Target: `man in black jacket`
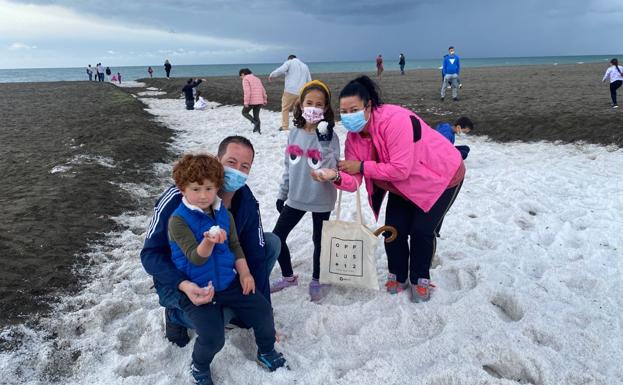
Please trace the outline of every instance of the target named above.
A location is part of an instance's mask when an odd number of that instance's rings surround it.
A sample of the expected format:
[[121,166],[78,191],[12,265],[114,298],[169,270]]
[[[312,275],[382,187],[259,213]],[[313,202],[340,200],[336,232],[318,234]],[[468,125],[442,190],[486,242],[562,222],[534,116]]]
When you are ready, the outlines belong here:
[[194,79],[190,78],[187,82],[187,84],[183,87],[182,92],[184,93],[186,102],[186,110],[193,110],[195,101],[194,98],[194,88],[204,81],[207,81],[204,79]]

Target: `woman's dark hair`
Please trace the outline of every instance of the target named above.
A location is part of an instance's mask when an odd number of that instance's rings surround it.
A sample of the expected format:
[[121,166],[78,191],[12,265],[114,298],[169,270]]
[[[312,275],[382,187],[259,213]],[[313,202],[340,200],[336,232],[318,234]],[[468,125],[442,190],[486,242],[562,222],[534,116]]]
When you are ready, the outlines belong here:
[[357,96],[364,101],[364,105],[368,105],[369,100],[371,103],[371,107],[375,108],[383,104],[380,95],[380,90],[376,83],[366,75],[363,75],[351,81],[344,87],[340,93],[339,98],[341,99],[345,97]]
[[326,121],[328,124],[328,128],[331,129],[335,126],[335,115],[332,108],[331,103],[331,99],[329,94],[325,88],[321,86],[316,84],[307,87],[302,91],[298,101],[295,104],[293,108],[293,122],[296,128],[302,128],[305,126],[306,122],[302,115],[303,109],[301,105],[305,98],[305,97],[310,91],[315,90],[320,91],[324,95],[325,99],[325,106],[324,117],[322,121]]
[[612,58],[614,59],[611,59],[610,63],[615,66],[615,67],[619,73],[619,74],[623,76],[623,74],[620,69],[619,67],[618,60],[617,58]]
[[248,68],[243,68],[239,70],[239,76],[243,75],[247,75],[252,74],[251,70]]

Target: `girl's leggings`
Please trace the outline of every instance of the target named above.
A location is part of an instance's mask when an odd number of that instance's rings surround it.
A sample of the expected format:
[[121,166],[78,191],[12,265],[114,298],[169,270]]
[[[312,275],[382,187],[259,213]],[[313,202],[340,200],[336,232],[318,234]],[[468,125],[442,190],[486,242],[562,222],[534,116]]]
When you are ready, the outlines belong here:
[[619,80],[610,83],[610,92],[613,105],[617,105],[617,89],[620,88],[623,83],[623,81]]
[[430,278],[429,268],[436,249],[436,230],[454,201],[462,185],[462,181],[459,185],[446,189],[428,213],[425,212],[411,201],[390,192],[387,205],[385,223],[396,228],[399,236],[392,242],[384,244],[388,259],[388,269],[390,273],[395,274],[399,282],[405,282],[409,277],[412,284],[416,284],[419,278]]
[[[285,205],[281,212],[274,229],[273,233],[279,237],[281,241],[281,251],[278,260],[282,273],[283,277],[291,277],[293,274],[290,251],[286,243],[287,238],[292,229],[296,226],[305,214],[306,211],[295,209],[287,205]],[[319,280],[320,262],[321,238],[323,221],[330,219],[330,212],[312,212],[313,226],[313,233],[312,237],[314,245],[313,256],[313,272],[312,277]]]

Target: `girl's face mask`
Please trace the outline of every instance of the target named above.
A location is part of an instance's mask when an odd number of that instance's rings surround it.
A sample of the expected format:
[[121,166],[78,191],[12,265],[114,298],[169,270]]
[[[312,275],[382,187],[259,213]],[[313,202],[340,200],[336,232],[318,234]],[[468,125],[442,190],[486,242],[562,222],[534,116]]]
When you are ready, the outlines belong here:
[[316,107],[304,107],[303,109],[302,116],[305,120],[307,122],[311,124],[315,124],[319,122],[323,119],[324,119],[324,109]]

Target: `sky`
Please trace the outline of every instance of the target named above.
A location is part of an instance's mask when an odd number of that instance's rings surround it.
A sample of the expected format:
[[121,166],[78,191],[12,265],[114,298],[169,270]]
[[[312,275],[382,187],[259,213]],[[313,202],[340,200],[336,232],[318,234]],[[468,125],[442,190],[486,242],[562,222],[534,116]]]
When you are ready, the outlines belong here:
[[404,52],[408,59],[441,57],[450,45],[455,45],[458,54],[464,57],[498,57],[609,54],[623,51],[620,23],[623,17],[623,1],[619,0],[350,0],[184,0],[130,0],[86,1],[52,0],[12,1],[0,0],[0,68],[76,67],[100,62],[112,65],[161,65],[166,58],[175,64],[281,63],[291,52],[307,62],[326,61],[373,60],[378,53],[390,58]]

